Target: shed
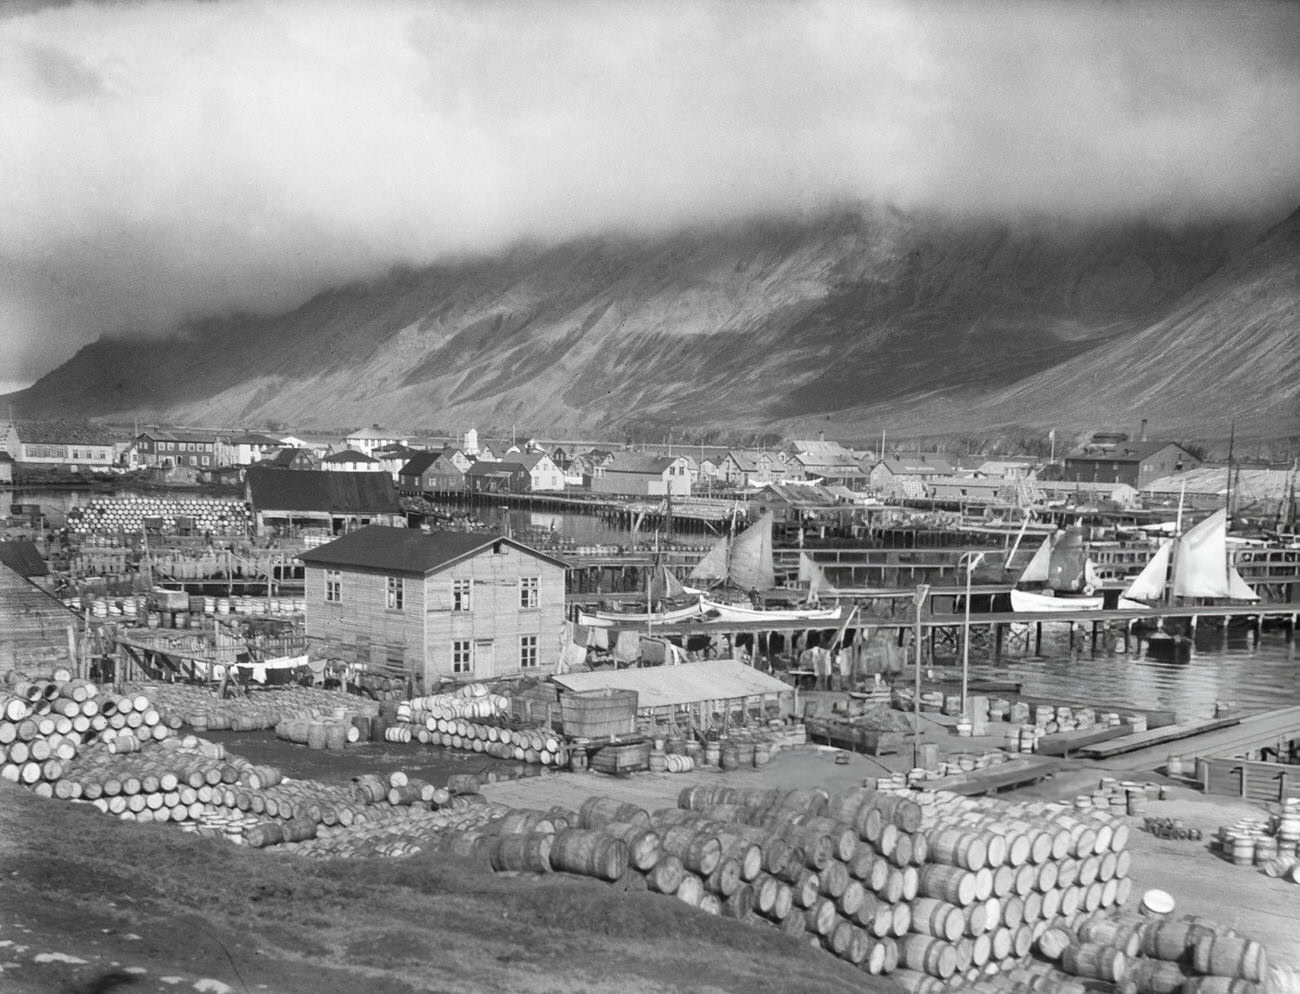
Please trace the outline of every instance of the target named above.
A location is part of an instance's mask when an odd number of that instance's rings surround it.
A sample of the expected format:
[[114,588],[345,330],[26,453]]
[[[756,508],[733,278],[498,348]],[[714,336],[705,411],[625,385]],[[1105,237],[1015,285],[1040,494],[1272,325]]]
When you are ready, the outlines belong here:
[[553,676],[553,681],[565,689],[580,692],[607,689],[636,691],[638,698],[638,716],[664,723],[687,724],[687,716],[699,727],[707,726],[711,712],[730,714],[756,708],[765,712],[768,703],[774,703],[782,716],[794,712],[794,692],[791,686],[733,658],[685,663],[681,665],[570,673]]

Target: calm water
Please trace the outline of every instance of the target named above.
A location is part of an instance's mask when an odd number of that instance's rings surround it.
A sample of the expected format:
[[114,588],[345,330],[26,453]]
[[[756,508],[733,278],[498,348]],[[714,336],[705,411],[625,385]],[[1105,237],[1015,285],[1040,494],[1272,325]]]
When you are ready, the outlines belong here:
[[1021,681],[1026,695],[1058,696],[1062,699],[1175,710],[1180,721],[1211,716],[1217,701],[1232,702],[1244,708],[1255,710],[1300,703],[1300,681],[1294,645],[1287,643],[1283,631],[1265,631],[1258,647],[1235,631],[1225,648],[1222,632],[1202,630],[1189,660],[1178,662],[1140,657],[1136,654],[1082,653],[1072,660],[1065,642],[1049,653],[1046,635],[1043,656],[1004,656],[999,665],[993,665],[984,653],[972,651],[970,671],[973,675]]

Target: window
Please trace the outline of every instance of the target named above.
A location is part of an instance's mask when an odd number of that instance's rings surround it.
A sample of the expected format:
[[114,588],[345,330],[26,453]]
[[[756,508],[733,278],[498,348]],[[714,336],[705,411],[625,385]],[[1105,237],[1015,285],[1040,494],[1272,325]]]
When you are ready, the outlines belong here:
[[525,609],[536,609],[539,605],[539,579],[535,577],[524,577],[519,580],[520,596],[520,608]]
[[404,604],[404,580],[399,577],[386,577],[386,605],[389,610],[402,611]]
[[538,664],[537,635],[527,635],[520,638],[520,648],[519,665],[521,669],[528,668],[536,668]]
[[458,612],[466,612],[471,610],[471,597],[472,581],[468,579],[453,580],[452,595],[452,610]]
[[325,574],[325,600],[328,602],[337,602],[341,601],[341,575],[340,571],[334,570],[327,570]]
[[452,673],[470,673],[473,669],[473,644],[471,640],[454,640],[452,644]]

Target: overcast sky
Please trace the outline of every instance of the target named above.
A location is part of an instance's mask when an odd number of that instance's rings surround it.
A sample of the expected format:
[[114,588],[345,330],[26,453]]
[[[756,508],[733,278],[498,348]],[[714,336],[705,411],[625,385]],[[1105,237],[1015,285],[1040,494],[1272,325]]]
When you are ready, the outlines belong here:
[[1300,204],[1300,3],[1228,3],[690,2],[384,2],[380,0],[240,0],[42,4],[29,1],[0,11],[0,384],[34,380],[102,332],[164,329],[189,315],[291,308],[332,283],[524,239],[552,240],[609,229],[652,229],[861,201],[993,215],[1041,212],[1178,222],[1210,215],[1282,216]]

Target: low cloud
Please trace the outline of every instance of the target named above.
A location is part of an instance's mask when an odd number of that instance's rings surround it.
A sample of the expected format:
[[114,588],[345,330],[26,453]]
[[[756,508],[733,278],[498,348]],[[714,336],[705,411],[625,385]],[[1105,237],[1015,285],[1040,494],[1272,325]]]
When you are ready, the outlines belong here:
[[1300,203],[1300,12],[1294,4],[797,2],[450,3],[314,0],[155,2],[29,8],[0,21],[0,167],[4,177],[0,231],[0,381],[35,377],[102,332],[162,330],[191,315],[292,307],[326,286],[460,253],[489,251],[522,239],[550,241],[612,229],[650,231],[869,200],[915,209],[1002,216],[1030,213],[1104,219],[1142,217],[1170,224],[1209,216],[1278,215]]

